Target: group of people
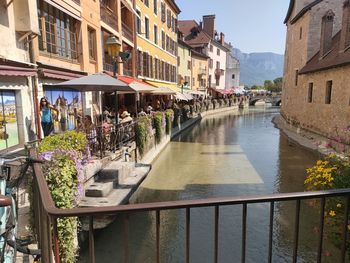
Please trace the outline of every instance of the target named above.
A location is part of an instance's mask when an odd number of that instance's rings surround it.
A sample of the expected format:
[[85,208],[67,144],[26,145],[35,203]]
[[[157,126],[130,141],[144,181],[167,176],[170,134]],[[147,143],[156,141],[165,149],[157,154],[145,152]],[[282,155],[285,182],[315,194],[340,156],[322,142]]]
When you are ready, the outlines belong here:
[[[52,106],[46,97],[42,97],[40,100],[40,114],[41,126],[43,131],[44,137],[49,136],[54,130],[54,119],[53,115],[58,114],[58,110]],[[91,131],[96,127],[91,116],[92,115],[86,115],[82,117],[76,115],[78,124],[77,127],[78,130],[87,130]],[[105,131],[107,131],[113,124],[112,118],[115,118],[115,113],[113,117],[113,112],[107,114],[102,118],[100,120]],[[128,111],[124,110],[120,115],[120,118],[118,118],[118,123],[127,123],[133,121],[133,119]]]

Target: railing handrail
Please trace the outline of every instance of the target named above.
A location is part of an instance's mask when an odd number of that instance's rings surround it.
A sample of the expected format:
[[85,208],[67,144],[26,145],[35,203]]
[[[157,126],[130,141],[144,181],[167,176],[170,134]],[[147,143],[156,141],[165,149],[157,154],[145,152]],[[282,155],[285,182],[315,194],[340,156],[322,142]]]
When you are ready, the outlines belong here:
[[86,207],[67,209],[60,209],[55,206],[45,179],[39,165],[41,164],[34,164],[35,174],[38,184],[43,206],[47,213],[52,216],[58,217],[62,217],[109,214],[118,213],[163,210],[169,210],[186,208],[203,207],[244,204],[263,203],[278,201],[286,201],[306,199],[315,199],[324,197],[341,196],[345,196],[350,194],[350,188],[333,190],[310,192],[305,192],[283,193],[263,195],[249,196],[225,197],[202,199],[159,202],[136,204],[121,205],[115,206],[93,207]]

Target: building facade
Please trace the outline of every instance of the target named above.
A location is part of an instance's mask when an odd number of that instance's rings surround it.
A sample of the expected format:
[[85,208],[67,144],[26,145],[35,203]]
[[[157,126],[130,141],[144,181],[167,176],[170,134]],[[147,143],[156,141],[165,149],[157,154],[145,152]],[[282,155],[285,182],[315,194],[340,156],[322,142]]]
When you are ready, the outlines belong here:
[[226,60],[228,49],[224,45],[224,34],[220,32],[220,37],[215,29],[215,15],[207,15],[203,17],[203,22],[199,24],[193,20],[187,20],[179,21],[179,28],[180,32],[184,35],[184,39],[186,43],[192,47],[196,52],[200,53],[209,57],[208,76],[208,81],[207,85],[209,88],[220,89],[225,89]]
[[137,76],[144,81],[157,87],[167,87],[179,92],[177,81],[177,22],[177,18],[180,11],[174,0],[136,0],[136,5],[135,7],[137,15],[136,32],[137,30]]
[[350,104],[350,91],[346,88],[350,80],[350,53],[348,48],[350,44],[350,37],[349,32],[350,24],[349,1],[338,0],[334,1],[291,1],[285,22],[287,26],[287,34],[283,90],[282,97],[282,113],[285,119],[296,126],[303,128],[330,138],[341,138],[348,141],[348,131],[350,116],[348,108]]
[[226,77],[225,86],[230,89],[233,88],[239,88],[240,84],[240,63],[238,59],[233,56],[232,51],[233,46],[229,43],[225,43],[225,47],[229,49],[231,51],[226,53],[227,54],[226,63]]
[[207,93],[207,89],[209,73],[209,57],[205,55],[194,50],[191,50],[192,68],[192,90],[199,91],[206,93]]
[[192,76],[192,68],[194,67],[191,56],[191,47],[182,40],[179,37],[178,42],[178,85],[179,89],[182,93],[190,90],[193,85]]
[[2,38],[0,42],[0,151],[9,151],[22,146],[24,142],[35,139],[36,130],[35,121],[35,104],[33,98],[29,94],[33,94],[35,84],[34,80],[36,75],[36,65],[32,63],[30,48],[32,39],[36,37],[39,33],[39,27],[36,13],[37,11],[35,0],[22,0],[18,1],[12,1],[0,5],[0,34]]

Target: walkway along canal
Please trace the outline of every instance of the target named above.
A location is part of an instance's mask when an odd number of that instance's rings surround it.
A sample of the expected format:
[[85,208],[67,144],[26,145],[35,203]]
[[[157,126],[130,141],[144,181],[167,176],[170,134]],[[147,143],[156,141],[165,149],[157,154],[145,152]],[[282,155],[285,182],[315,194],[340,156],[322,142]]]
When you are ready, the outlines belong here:
[[[293,144],[271,123],[271,119],[280,112],[277,108],[252,108],[244,115],[238,116],[226,113],[206,118],[181,134],[174,138],[154,162],[152,171],[142,184],[131,200],[132,203],[138,203],[233,196],[304,191],[303,183],[306,176],[306,169],[314,164],[318,156],[314,153]],[[160,239],[161,249],[161,262],[185,262],[185,210],[172,210],[161,213]],[[130,262],[155,262],[155,214],[141,212],[129,218],[131,226],[129,236]],[[191,213],[191,241],[190,262],[213,262],[214,208],[194,208]],[[264,204],[249,204],[248,209],[247,234],[247,255],[246,262],[267,262],[268,244],[269,206]],[[219,242],[219,262],[240,262],[242,215],[241,207],[228,206],[220,208]],[[277,203],[275,209],[273,255],[272,262],[280,263],[292,261],[293,230],[295,214],[295,203],[291,202]],[[317,244],[317,229],[319,212],[303,201],[301,205],[298,262],[316,262]],[[118,219],[107,228],[100,231],[95,236],[96,262],[123,262],[123,223]],[[323,249],[331,253],[324,253],[322,262],[338,262],[339,251],[325,240]],[[86,256],[82,247],[81,262],[86,262]],[[111,233],[121,233],[120,236]]]

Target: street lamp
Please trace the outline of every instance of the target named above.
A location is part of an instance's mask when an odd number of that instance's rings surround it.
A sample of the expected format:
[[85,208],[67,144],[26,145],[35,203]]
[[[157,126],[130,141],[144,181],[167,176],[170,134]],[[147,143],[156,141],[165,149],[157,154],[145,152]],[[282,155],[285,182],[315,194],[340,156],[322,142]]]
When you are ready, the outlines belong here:
[[121,44],[117,37],[113,35],[110,35],[106,41],[107,50],[109,55],[113,58],[113,75],[114,77],[117,75],[118,67],[118,59],[121,48]]

